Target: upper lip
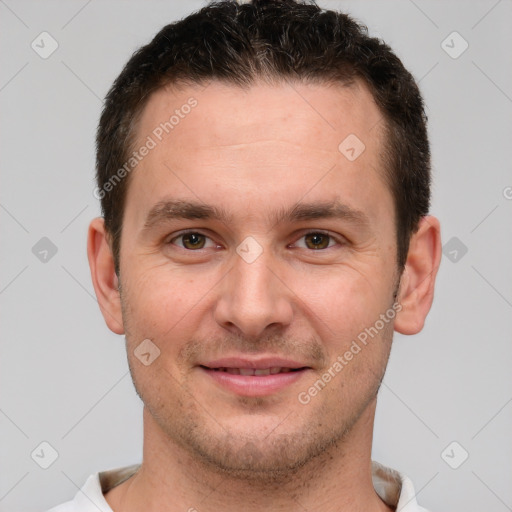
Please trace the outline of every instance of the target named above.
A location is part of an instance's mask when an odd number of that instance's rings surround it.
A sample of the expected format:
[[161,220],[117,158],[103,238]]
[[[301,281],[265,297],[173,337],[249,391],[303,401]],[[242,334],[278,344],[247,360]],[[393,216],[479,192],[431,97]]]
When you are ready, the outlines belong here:
[[238,368],[265,369],[275,367],[298,369],[299,368],[308,368],[308,366],[302,363],[293,360],[276,357],[272,357],[254,358],[252,359],[240,357],[228,357],[207,362],[199,365],[211,368]]

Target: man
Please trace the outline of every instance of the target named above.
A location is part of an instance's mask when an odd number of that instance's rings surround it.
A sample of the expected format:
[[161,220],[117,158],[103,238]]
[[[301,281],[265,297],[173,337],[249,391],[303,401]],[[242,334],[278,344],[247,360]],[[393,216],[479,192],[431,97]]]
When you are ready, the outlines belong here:
[[422,99],[413,79],[387,45],[371,37],[348,16],[290,0],[256,1],[242,5],[229,1],[213,4],[163,29],[152,42],[134,54],[108,94],[97,135],[97,197],[101,199],[103,218],[93,220],[89,228],[88,254],[95,291],[108,328],[126,337],[128,359],[134,384],[144,404],[144,448],[142,464],[92,475],[73,501],[54,508],[53,512],[78,511],[296,511],[421,511],[409,478],[370,460],[376,400],[391,349],[393,330],[410,335],[420,331],[431,305],[441,246],[438,219],[428,215],[430,196],[430,157]]

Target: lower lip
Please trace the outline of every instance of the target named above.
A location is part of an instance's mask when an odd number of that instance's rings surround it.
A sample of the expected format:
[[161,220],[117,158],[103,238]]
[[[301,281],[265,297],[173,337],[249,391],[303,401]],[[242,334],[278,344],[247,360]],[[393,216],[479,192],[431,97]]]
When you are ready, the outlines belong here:
[[271,395],[285,388],[300,379],[308,370],[306,369],[283,373],[258,376],[249,376],[232,374],[222,371],[208,369],[201,367],[202,370],[223,387],[239,395],[251,397]]

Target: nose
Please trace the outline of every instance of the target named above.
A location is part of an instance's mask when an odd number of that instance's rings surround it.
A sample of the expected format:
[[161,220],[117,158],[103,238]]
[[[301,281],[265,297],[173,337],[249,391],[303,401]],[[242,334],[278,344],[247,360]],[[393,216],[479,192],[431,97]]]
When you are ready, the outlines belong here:
[[258,338],[270,331],[283,329],[291,324],[293,316],[293,293],[271,267],[270,259],[263,254],[255,261],[250,264],[237,255],[234,265],[222,281],[219,297],[215,307],[214,318],[221,327],[248,338]]

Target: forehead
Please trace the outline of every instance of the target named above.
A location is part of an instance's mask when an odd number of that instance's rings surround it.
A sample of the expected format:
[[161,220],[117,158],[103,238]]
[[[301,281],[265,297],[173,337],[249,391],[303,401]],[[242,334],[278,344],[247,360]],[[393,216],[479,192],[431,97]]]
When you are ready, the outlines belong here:
[[[214,80],[205,86],[166,86],[152,94],[141,116],[138,131],[139,138],[155,131],[160,123],[171,120],[173,126],[168,135],[178,144],[184,136],[188,136],[184,127],[194,131],[195,142],[198,147],[216,144],[220,141],[225,145],[234,145],[254,142],[254,136],[274,138],[293,143],[300,137],[311,139],[316,148],[330,150],[348,134],[357,133],[360,138],[371,144],[370,138],[378,138],[378,126],[382,117],[368,88],[359,80],[350,85],[285,82],[274,86],[260,81],[246,88]],[[198,105],[190,110],[187,105],[193,101]],[[316,135],[321,135],[321,140],[316,139]]]
[[[140,117],[135,148],[145,144],[151,138],[153,147],[137,166],[128,189],[127,205],[136,199],[140,211],[146,210],[169,195],[198,199],[213,204],[231,204],[234,208],[247,209],[248,204],[268,208],[266,202],[280,205],[297,202],[307,193],[312,200],[328,191],[332,197],[323,199],[335,199],[336,191],[341,192],[348,203],[352,200],[371,205],[376,187],[386,188],[382,175],[381,150],[382,144],[381,123],[382,117],[368,89],[361,82],[348,86],[289,82],[277,85],[258,83],[246,88],[214,81],[205,86],[165,87],[152,94]],[[374,206],[374,214],[385,208],[389,217],[389,202],[381,208]],[[257,192],[264,193],[264,202]]]

